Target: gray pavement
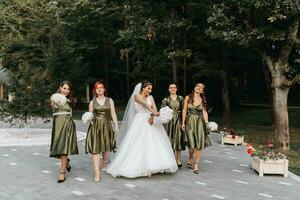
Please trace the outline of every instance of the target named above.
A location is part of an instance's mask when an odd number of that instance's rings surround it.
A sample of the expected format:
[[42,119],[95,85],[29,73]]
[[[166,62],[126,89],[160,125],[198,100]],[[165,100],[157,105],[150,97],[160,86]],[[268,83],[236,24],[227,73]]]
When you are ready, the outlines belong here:
[[[270,175],[261,177],[250,169],[250,158],[246,153],[245,147],[241,146],[236,147],[229,145],[221,145],[219,135],[210,135],[214,145],[206,149],[202,155],[200,175],[196,175],[184,165],[176,174],[157,174],[150,177],[133,179],[119,178],[114,178],[101,172],[102,180],[96,184],[93,180],[93,174],[91,156],[84,153],[84,141],[79,141],[80,155],[71,156],[72,171],[67,174],[65,182],[61,184],[55,183],[59,174],[59,160],[49,157],[49,146],[28,146],[0,147],[0,200],[61,200],[59,199],[68,200],[130,200],[134,199],[153,200],[199,200],[217,199],[240,200],[270,199],[283,200],[295,200],[300,198],[300,182],[291,177],[285,178],[279,175]],[[51,128],[51,123],[45,124],[38,122],[30,124],[30,127],[38,127]],[[87,126],[83,125],[80,121],[76,121],[77,129],[81,131],[86,131]],[[187,160],[187,152],[183,153],[183,163],[185,164]],[[6,124],[0,122],[0,128],[5,128]]]

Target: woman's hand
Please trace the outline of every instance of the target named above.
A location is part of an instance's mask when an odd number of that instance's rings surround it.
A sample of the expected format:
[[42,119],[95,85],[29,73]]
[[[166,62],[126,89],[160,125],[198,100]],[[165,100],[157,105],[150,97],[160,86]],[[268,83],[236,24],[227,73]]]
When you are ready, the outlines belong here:
[[115,133],[118,133],[119,132],[119,128],[116,126],[114,130]]
[[153,125],[154,121],[153,122],[153,117],[149,117],[148,121],[150,125]]
[[54,102],[51,102],[52,109],[53,108],[55,109],[58,108],[58,104]]
[[209,132],[210,130],[210,128],[208,123],[205,123],[205,127]]
[[185,130],[185,124],[183,123],[181,127],[184,132]]
[[161,114],[157,111],[154,111],[153,114],[155,116],[159,116]]

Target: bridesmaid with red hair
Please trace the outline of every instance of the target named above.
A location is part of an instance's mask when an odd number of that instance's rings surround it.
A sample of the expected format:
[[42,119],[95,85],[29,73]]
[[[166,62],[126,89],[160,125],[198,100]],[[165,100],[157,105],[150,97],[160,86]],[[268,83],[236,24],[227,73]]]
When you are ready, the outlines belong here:
[[[106,95],[106,89],[105,85],[101,82],[95,82],[93,89],[94,97],[89,106],[89,112],[91,112],[95,115],[92,121],[89,126],[87,134],[86,143],[86,153],[91,153],[93,162],[94,170],[94,179],[97,183],[100,179],[99,171],[99,167],[100,153],[102,154],[102,171],[106,171],[107,162],[109,157],[109,152],[115,151],[116,147],[115,132],[119,131],[118,130],[117,118],[115,110],[114,101]],[[110,122],[111,118],[114,124],[114,129]]]

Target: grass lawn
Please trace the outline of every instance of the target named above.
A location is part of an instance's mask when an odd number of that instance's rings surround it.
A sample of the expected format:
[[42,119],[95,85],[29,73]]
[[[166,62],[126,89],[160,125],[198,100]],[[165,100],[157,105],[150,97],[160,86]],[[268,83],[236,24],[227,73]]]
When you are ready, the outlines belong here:
[[[245,137],[245,142],[253,144],[256,146],[262,145],[266,145],[266,141],[269,139],[274,139],[274,130],[272,126],[272,122],[270,112],[270,110],[265,108],[246,107],[232,113],[232,123],[234,128],[238,131],[242,131],[242,133]],[[289,170],[296,174],[300,176],[300,109],[289,109],[290,133],[290,151],[286,153],[289,160]],[[210,117],[210,121],[216,121],[221,126],[221,118],[217,116]]]

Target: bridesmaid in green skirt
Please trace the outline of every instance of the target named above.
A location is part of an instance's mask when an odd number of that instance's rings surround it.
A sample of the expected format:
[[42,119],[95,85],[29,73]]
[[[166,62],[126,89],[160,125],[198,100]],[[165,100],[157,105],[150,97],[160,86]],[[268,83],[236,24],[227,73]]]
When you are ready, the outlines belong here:
[[185,150],[185,136],[181,128],[182,121],[182,117],[181,113],[183,105],[183,97],[179,95],[177,95],[177,84],[173,82],[169,84],[169,96],[163,99],[161,107],[165,107],[166,106],[170,107],[173,111],[173,117],[170,122],[164,125],[169,138],[173,149],[175,152],[175,156],[177,164],[179,168],[182,167],[181,158],[181,151]]
[[63,105],[58,105],[54,102],[50,102],[53,108],[53,124],[51,140],[50,151],[50,157],[55,157],[60,159],[61,161],[60,171],[60,175],[57,181],[59,184],[65,181],[66,168],[69,172],[71,170],[71,166],[69,163],[68,155],[71,154],[71,155],[78,154],[77,140],[76,133],[76,129],[75,124],[72,118],[72,108],[70,107],[74,105],[74,100],[72,92],[71,84],[67,81],[63,81],[60,85],[57,92],[67,97],[67,102]]
[[[95,182],[100,181],[99,168],[100,153],[102,153],[102,171],[106,171],[107,162],[109,157],[109,152],[115,151],[116,145],[115,132],[118,132],[117,116],[116,115],[115,108],[113,100],[105,95],[106,89],[104,84],[100,82],[96,82],[93,89],[95,97],[89,104],[89,112],[93,112],[94,118],[88,129],[86,141],[86,153],[91,153],[93,162],[95,176],[94,177]],[[113,127],[110,122],[112,117],[113,123]]]
[[204,86],[202,83],[198,83],[190,95],[185,97],[183,110],[182,114],[182,118],[183,122],[182,125],[182,129],[186,132],[188,141],[189,153],[189,159],[187,164],[189,168],[193,168],[193,158],[195,154],[194,169],[194,173],[199,174],[199,164],[201,156],[201,151],[207,146],[211,145],[207,132],[207,128],[206,128],[208,121],[208,117],[206,99],[204,93]]

